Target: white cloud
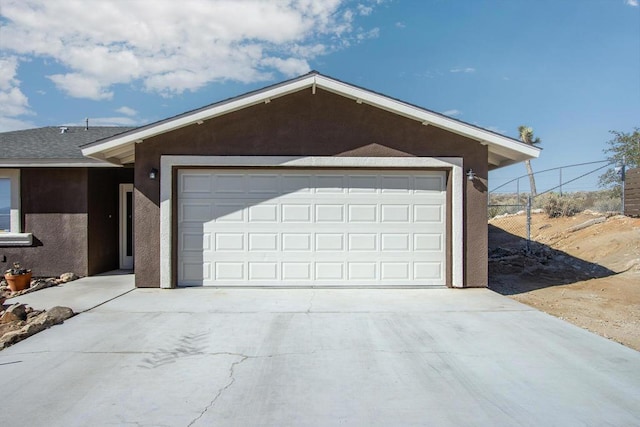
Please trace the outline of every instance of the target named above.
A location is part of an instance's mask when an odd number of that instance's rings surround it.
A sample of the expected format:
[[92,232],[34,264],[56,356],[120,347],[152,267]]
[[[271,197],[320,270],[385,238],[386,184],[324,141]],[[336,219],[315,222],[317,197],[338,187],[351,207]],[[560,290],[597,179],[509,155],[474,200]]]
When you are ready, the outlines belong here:
[[98,78],[78,73],[70,73],[66,74],[59,74],[46,76],[55,83],[57,87],[73,97],[82,98],[87,98],[95,100],[111,99],[113,96],[113,92],[107,90]]
[[124,106],[114,110],[117,112],[123,114],[127,116],[136,116],[138,113],[139,112],[134,109],[126,106]]
[[27,120],[23,120],[9,117],[4,117],[0,115],[0,132],[5,132],[17,130],[21,130],[31,128],[35,126],[33,122]]
[[397,22],[396,21],[395,26],[398,28],[402,29],[406,28],[406,24],[402,22]]
[[47,76],[60,90],[73,97],[101,100],[113,98],[115,85],[128,85],[169,96],[187,91],[194,91],[211,82],[230,80],[252,82],[269,79],[276,73],[288,76],[309,71],[309,61],[316,57],[348,46],[352,43],[378,36],[379,30],[353,25],[357,17],[370,14],[380,0],[361,0],[356,6],[348,0],[156,0],[151,8],[148,0],[104,0],[88,4],[82,0],[51,1],[41,0],[2,0],[0,49],[23,58],[37,57],[63,67],[62,72]]
[[455,117],[456,116],[462,115],[462,113],[460,110],[456,109],[451,109],[443,112],[442,114],[449,116]]
[[475,68],[469,67],[463,68],[465,67],[457,67],[450,70],[451,73],[473,73],[476,71]]
[[23,116],[27,116],[35,114],[31,110],[29,104],[28,99],[20,88],[20,81],[16,78],[18,69],[18,58],[14,56],[0,57],[0,131],[6,131],[28,128],[32,123],[19,117]]
[[364,31],[359,33],[355,38],[359,41],[363,41],[363,40],[375,38],[379,37],[380,31],[377,27],[365,32]]
[[626,0],[625,3],[630,6],[634,7],[638,7],[639,5],[639,1],[637,0]]
[[362,15],[366,16],[371,14],[373,10],[373,7],[364,5],[362,4],[358,4],[357,7],[358,12],[361,16]]

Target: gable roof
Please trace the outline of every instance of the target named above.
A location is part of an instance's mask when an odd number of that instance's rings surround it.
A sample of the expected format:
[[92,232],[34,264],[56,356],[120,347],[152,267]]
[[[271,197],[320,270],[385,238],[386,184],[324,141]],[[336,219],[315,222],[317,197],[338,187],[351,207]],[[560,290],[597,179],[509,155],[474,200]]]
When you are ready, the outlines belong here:
[[113,166],[100,161],[84,157],[79,146],[112,136],[134,129],[130,127],[91,127],[87,128],[83,127],[63,126],[56,127],[55,126],[37,128],[0,133],[0,166]]
[[540,149],[517,140],[405,102],[325,76],[315,71],[305,75],[271,86],[194,110],[129,131],[125,133],[87,144],[82,147],[82,153],[86,156],[120,165],[135,162],[135,144],[155,136],[210,119],[296,92],[310,89],[312,94],[319,88],[354,100],[359,103],[364,103],[419,122],[425,125],[431,125],[466,137],[488,146],[488,154],[489,170],[538,157]]

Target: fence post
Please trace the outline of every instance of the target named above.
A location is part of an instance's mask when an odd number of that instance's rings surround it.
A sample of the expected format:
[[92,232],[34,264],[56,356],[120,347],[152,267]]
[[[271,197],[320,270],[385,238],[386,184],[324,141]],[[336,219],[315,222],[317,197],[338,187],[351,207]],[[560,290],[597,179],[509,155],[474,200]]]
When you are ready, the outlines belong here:
[[621,169],[621,204],[622,204],[621,208],[621,212],[624,216],[625,210],[625,184],[626,178],[625,180],[626,168],[625,159],[623,156],[623,161]]
[[528,254],[530,252],[531,230],[531,214],[532,196],[528,194],[526,209],[526,250]]
[[562,166],[559,170],[559,192],[561,197],[563,196],[562,183],[563,185],[562,170]]

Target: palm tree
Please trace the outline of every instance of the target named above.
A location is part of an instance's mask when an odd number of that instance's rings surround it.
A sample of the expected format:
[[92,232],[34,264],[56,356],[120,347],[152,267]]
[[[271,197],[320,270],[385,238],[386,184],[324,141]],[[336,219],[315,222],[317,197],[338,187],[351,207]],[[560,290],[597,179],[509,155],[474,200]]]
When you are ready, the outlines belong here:
[[[534,137],[533,128],[522,125],[518,127],[518,130],[520,139],[523,143],[531,145],[538,144],[541,142],[540,138]],[[530,183],[531,195],[534,198],[537,194],[534,175],[531,165],[530,160],[525,160],[525,164]]]

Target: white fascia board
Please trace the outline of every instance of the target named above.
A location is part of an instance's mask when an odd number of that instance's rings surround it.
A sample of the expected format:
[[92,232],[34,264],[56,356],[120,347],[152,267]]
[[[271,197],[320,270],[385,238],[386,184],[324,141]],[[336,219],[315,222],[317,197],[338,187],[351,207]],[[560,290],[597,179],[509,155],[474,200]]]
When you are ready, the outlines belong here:
[[91,146],[82,149],[83,155],[95,158],[106,151],[116,150],[154,136],[235,111],[298,91],[308,87],[319,87],[325,90],[360,101],[384,110],[425,123],[431,124],[457,134],[488,144],[491,151],[502,149],[509,158],[518,158],[518,154],[523,155],[527,158],[535,158],[539,156],[539,149],[530,145],[521,143],[511,139],[422,109],[396,100],[319,75],[310,76],[268,89],[196,112],[143,129]]
[[172,191],[172,168],[189,167],[272,167],[305,168],[321,167],[356,168],[364,167],[371,168],[446,168],[452,170],[452,193],[451,202],[452,228],[451,232],[452,240],[452,287],[464,287],[464,237],[463,232],[465,177],[463,169],[463,159],[458,157],[301,157],[279,156],[200,156],[162,155],[161,159],[160,176],[160,288],[172,288],[172,268],[178,268],[172,265],[172,197],[177,197]]
[[444,117],[384,96],[355,87],[321,76],[316,76],[316,84],[323,89],[339,94],[348,96],[379,108],[425,123],[431,124],[444,129],[488,144],[491,150],[492,146],[502,147],[507,150],[521,153],[528,157],[538,158],[540,149],[482,129],[454,120]]
[[251,95],[217,105],[210,108],[181,117],[135,132],[82,149],[83,155],[90,157],[93,155],[107,151],[117,149],[127,144],[132,144],[137,141],[142,140],[186,126],[193,124],[248,107],[249,106],[262,103],[267,99],[271,100],[300,90],[313,85],[315,76],[311,76],[292,82],[288,84],[261,91]]

